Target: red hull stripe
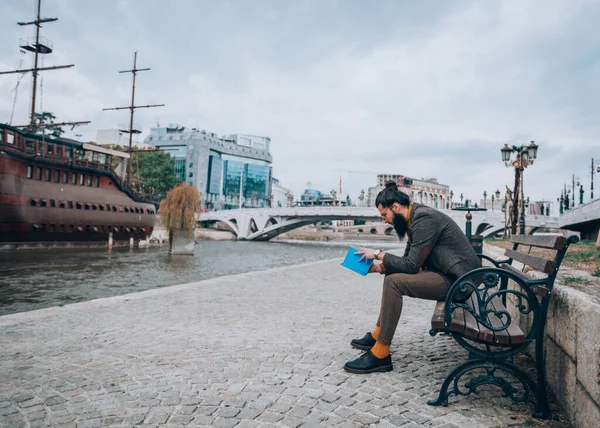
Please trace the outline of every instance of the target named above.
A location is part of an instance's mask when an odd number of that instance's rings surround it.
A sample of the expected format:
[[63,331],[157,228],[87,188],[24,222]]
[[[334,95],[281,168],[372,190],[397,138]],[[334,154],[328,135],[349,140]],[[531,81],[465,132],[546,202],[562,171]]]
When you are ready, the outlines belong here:
[[29,205],[30,203],[30,198],[28,197],[19,196],[4,194],[0,194],[0,204],[19,205]]

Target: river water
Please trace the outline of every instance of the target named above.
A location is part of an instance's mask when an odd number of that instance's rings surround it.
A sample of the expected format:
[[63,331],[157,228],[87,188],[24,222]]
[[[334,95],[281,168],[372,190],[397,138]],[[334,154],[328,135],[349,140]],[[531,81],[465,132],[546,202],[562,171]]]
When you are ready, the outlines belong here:
[[356,244],[337,242],[291,242],[203,241],[195,247],[195,256],[169,256],[167,247],[130,250],[126,249],[116,249],[110,254],[106,250],[92,249],[28,250],[0,252],[0,315],[8,314],[142,291],[155,288],[198,281],[215,277],[343,257],[350,245],[357,247],[386,248],[403,247],[398,243],[365,243]]

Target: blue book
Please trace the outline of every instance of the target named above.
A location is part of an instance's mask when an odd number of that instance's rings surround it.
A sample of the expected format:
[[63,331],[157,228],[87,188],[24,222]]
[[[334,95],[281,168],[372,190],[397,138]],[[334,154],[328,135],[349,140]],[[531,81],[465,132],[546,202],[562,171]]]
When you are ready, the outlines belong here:
[[358,251],[357,249],[350,247],[343,262],[342,261],[341,265],[347,268],[364,276],[366,276],[373,262],[373,259],[366,260],[360,261],[360,258],[364,256],[360,255],[353,254]]

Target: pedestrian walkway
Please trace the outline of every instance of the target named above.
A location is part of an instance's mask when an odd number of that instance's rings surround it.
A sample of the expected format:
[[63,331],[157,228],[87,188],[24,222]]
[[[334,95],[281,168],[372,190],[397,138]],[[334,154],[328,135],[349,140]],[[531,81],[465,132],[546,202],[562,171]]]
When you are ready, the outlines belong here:
[[[451,398],[449,407],[429,407],[425,400],[433,398],[449,368],[464,357],[464,351],[447,337],[432,338],[427,334],[434,303],[409,299],[392,347],[394,372],[355,376],[342,371],[343,362],[359,355],[348,343],[373,327],[378,311],[382,278],[379,274],[362,277],[340,267],[339,260],[225,277],[60,307],[0,317],[0,426],[67,427],[133,426],[197,426],[244,427],[297,426],[386,427],[399,426],[464,427],[541,426],[530,418],[531,407],[514,405],[496,390],[476,396]],[[543,426],[567,426],[561,423],[550,423]]]

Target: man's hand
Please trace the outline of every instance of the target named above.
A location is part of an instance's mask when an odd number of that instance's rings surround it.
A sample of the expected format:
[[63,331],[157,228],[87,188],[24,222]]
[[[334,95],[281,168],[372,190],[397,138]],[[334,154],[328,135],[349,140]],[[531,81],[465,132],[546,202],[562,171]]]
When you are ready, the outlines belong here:
[[372,249],[365,248],[361,248],[361,249],[353,254],[358,255],[363,255],[361,256],[360,261],[366,260],[375,259],[374,250]]
[[378,273],[382,274],[384,273],[382,264],[377,264],[373,263],[370,267],[368,273]]

